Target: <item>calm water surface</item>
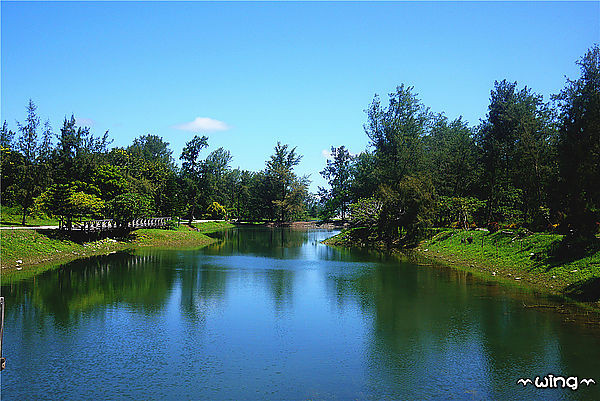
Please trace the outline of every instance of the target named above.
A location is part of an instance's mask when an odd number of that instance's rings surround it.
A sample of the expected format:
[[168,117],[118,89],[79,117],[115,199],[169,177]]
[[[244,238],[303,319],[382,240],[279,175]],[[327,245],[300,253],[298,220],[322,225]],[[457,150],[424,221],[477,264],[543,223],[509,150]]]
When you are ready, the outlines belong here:
[[[546,309],[524,307],[534,301],[519,290],[481,281],[465,273],[432,266],[422,266],[377,254],[329,248],[318,242],[334,234],[329,231],[297,231],[248,228],[225,231],[220,242],[200,251],[145,250],[134,254],[123,253],[74,262],[60,269],[17,283],[3,282],[2,291],[7,303],[3,351],[9,365],[1,375],[1,400],[82,399],[175,399],[401,399],[600,399],[600,332],[582,323],[566,321],[564,316]],[[598,384],[577,389],[538,389],[517,385],[515,380],[550,374],[595,379]]]

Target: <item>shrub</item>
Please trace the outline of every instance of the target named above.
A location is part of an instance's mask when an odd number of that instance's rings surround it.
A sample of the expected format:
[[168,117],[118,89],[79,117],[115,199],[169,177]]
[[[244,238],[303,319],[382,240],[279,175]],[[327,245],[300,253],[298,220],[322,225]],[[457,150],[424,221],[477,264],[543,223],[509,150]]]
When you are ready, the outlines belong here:
[[227,212],[225,208],[217,202],[213,202],[209,205],[207,209],[208,217],[212,219],[226,219],[227,217]]
[[136,193],[126,193],[116,197],[108,203],[107,210],[107,214],[121,226],[125,225],[135,219],[138,218],[150,216],[153,212],[152,201],[149,196]]
[[170,220],[166,222],[165,229],[170,230],[176,230],[177,228],[177,224],[175,220]]
[[105,206],[104,201],[94,194],[74,189],[79,188],[74,184],[70,185],[62,184],[54,184],[34,200],[34,214],[49,213],[55,216],[59,216],[64,217],[68,220],[78,217],[91,217],[95,218],[100,217]]
[[350,205],[350,220],[352,225],[357,226],[372,226],[376,225],[379,219],[382,207],[382,202],[378,199],[374,197],[368,198],[360,198],[357,202]]

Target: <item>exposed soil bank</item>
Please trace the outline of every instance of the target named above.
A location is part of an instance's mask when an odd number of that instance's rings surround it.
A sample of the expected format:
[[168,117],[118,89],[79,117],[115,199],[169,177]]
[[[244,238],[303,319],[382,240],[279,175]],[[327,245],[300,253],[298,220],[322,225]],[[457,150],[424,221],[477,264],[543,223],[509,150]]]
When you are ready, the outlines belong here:
[[361,247],[390,252],[399,252],[417,257],[429,259],[452,267],[475,272],[486,278],[533,289],[543,293],[561,296],[580,302],[596,310],[600,310],[600,250],[597,245],[575,255],[559,255],[561,235],[541,233],[536,233],[520,237],[516,233],[509,231],[490,233],[486,231],[469,231],[450,229],[439,230],[431,239],[422,242],[414,249],[388,249],[383,242],[379,241],[375,232],[366,228],[353,228],[324,241],[326,245],[349,247]]
[[133,231],[124,237],[116,238],[106,238],[101,240],[86,242],[74,240],[67,235],[54,230],[41,231],[29,230],[3,230],[0,234],[0,255],[1,275],[2,279],[31,276],[56,267],[76,259],[142,247],[151,247],[175,249],[188,248],[200,248],[217,240],[204,234],[232,227],[231,223],[223,222],[194,223],[194,228],[182,225],[176,230],[148,229],[141,229]]

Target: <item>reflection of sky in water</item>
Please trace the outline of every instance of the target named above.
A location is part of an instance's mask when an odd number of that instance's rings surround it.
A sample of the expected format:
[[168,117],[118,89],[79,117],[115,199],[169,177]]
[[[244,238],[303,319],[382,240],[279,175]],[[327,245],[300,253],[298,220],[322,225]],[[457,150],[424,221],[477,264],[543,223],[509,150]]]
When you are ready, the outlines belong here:
[[134,254],[119,254],[76,262],[32,279],[2,287],[7,303],[4,355],[8,358],[8,369],[2,373],[2,399],[81,399],[137,398],[142,399],[348,399],[593,399],[599,388],[537,390],[516,385],[516,379],[551,373],[600,379],[598,331],[565,321],[562,316],[550,311],[522,307],[531,301],[525,292],[475,280],[466,273],[432,267],[417,266],[400,259],[367,252],[326,247],[319,242],[333,233],[325,231],[270,230],[250,228],[220,233],[223,241],[200,251],[162,251],[147,249]]

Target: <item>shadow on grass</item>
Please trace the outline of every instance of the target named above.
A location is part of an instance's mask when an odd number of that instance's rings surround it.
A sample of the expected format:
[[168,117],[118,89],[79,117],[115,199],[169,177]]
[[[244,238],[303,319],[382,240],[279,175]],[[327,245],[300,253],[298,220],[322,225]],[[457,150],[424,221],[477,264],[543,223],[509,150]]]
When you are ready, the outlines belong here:
[[553,242],[547,254],[546,258],[540,258],[549,267],[545,270],[548,271],[557,266],[573,262],[577,260],[591,256],[600,251],[600,240],[597,239],[592,241],[571,241],[557,240]]
[[572,284],[566,287],[564,291],[565,295],[577,301],[584,302],[594,302],[600,300],[600,277],[595,277]]
[[66,240],[74,242],[81,245],[86,242],[101,240],[106,238],[110,238],[122,240],[126,240],[131,239],[131,230],[127,229],[116,229],[100,231],[93,231],[89,232],[76,230],[70,231],[65,231],[54,229],[40,229],[36,231],[51,239],[60,240]]

